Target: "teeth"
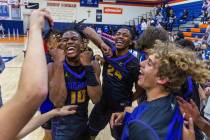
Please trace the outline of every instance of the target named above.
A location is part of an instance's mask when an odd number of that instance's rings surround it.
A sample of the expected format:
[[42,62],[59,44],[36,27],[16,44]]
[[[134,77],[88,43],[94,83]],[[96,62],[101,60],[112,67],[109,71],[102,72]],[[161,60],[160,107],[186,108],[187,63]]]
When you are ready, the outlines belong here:
[[69,50],[74,50],[74,47],[70,47],[66,50],[71,51]]
[[123,41],[122,40],[118,40],[117,43],[123,43]]
[[142,70],[140,69],[139,73],[140,71],[140,74],[142,74]]

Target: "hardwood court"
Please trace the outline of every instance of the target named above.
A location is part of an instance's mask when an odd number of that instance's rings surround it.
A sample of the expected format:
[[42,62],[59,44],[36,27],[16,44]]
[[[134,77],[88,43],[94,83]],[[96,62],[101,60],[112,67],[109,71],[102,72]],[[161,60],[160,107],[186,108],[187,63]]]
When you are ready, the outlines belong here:
[[[24,58],[22,50],[24,49],[24,47],[23,40],[19,40],[7,43],[5,43],[5,41],[0,40],[0,55],[4,57],[11,57],[15,56],[13,59],[6,63],[6,67],[4,71],[0,76],[0,82],[2,93],[3,102],[5,103],[6,102],[13,96],[16,90],[23,62]],[[44,133],[44,132],[42,128],[39,128],[33,132],[21,140],[42,140]],[[96,139],[97,140],[113,140],[113,139],[110,134],[109,126],[107,126],[99,135]],[[89,45],[94,49],[94,53],[98,54],[102,53],[92,44]],[[91,110],[93,106],[93,105],[90,101],[89,106],[89,110]],[[38,111],[37,114],[39,113]]]

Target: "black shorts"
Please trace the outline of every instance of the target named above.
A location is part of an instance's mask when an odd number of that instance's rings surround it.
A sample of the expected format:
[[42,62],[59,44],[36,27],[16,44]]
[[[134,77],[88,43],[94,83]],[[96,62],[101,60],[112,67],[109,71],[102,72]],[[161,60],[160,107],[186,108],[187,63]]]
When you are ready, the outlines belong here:
[[[117,108],[111,108],[108,104],[108,102],[102,99],[101,100],[101,101],[95,105],[89,117],[88,126],[90,135],[92,136],[96,136],[102,129],[104,129],[109,122],[111,118],[112,113],[119,112],[125,111],[124,110],[125,106],[121,106]],[[112,136],[117,140],[121,138],[122,130],[122,126],[118,127],[114,128],[116,129],[111,129],[112,133]]]

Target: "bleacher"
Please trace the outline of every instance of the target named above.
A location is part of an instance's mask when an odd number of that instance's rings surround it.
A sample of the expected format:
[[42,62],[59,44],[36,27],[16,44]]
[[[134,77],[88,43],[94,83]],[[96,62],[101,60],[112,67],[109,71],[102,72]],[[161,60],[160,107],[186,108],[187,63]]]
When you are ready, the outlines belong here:
[[193,28],[189,28],[185,29],[185,31],[183,33],[186,39],[189,39],[193,41],[194,40],[197,38],[202,38],[204,35],[206,31],[206,29],[208,26],[208,24],[195,24]]
[[[174,27],[178,27],[180,24],[184,24],[188,22],[189,21],[191,21],[200,16],[201,16],[202,12],[201,11],[203,2],[201,1],[196,1],[198,2],[186,3],[188,4],[183,4],[172,6],[172,8],[176,17],[177,18],[175,22]],[[184,9],[187,9],[189,13],[189,15],[186,21],[180,21],[181,17],[183,13]]]

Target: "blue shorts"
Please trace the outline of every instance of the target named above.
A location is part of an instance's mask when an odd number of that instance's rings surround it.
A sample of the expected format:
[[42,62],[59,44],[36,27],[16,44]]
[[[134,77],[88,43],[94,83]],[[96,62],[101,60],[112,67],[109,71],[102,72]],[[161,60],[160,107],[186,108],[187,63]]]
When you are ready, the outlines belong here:
[[87,118],[83,118],[78,116],[79,115],[69,115],[69,116],[53,118],[52,121],[52,136],[53,140],[90,140],[90,137],[88,131],[87,122]]

